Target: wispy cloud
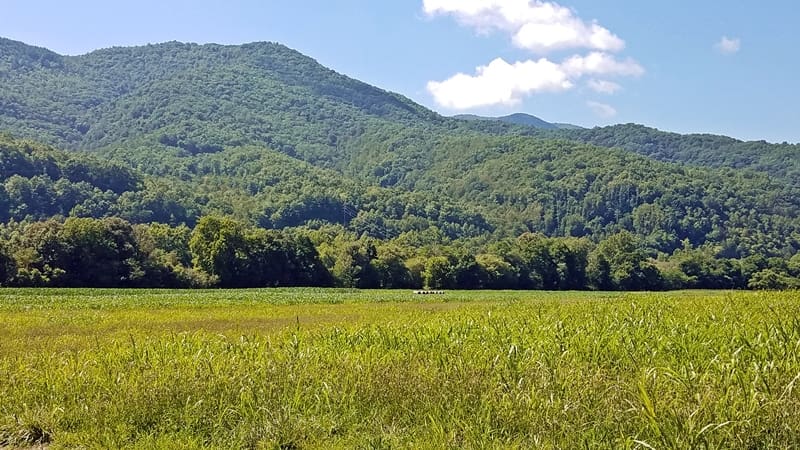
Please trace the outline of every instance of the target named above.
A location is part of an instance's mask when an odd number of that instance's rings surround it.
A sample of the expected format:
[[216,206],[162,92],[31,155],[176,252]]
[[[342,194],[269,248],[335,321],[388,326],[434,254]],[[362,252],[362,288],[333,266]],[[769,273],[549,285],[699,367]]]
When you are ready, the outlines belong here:
[[624,60],[620,60],[610,54],[598,52],[593,52],[585,56],[575,55],[566,60],[562,65],[567,72],[579,77],[585,75],[607,75],[630,76],[637,77],[643,75],[646,70],[634,60],[629,58]]
[[611,106],[607,104],[602,103],[593,101],[589,101],[585,104],[591,109],[593,113],[602,118],[607,119],[614,118],[617,114],[617,110]]
[[723,36],[720,41],[715,44],[714,48],[719,52],[726,55],[730,55],[735,54],[739,52],[741,48],[741,40],[738,38],[730,38],[726,36]]
[[[474,74],[459,73],[443,81],[430,81],[427,87],[437,104],[448,109],[461,110],[497,105],[516,105],[527,96],[548,92],[562,92],[572,89],[583,79],[591,77],[586,86],[598,93],[613,94],[622,88],[617,82],[604,79],[611,77],[640,77],[646,70],[632,58],[621,59],[612,55],[625,49],[625,42],[611,31],[594,21],[584,21],[571,9],[551,1],[533,0],[423,0],[423,10],[430,16],[452,16],[462,25],[473,28],[480,33],[502,32],[508,34],[513,45],[538,55],[567,51],[578,53],[560,60],[554,60],[543,57],[514,62],[498,58],[486,65],[477,67]],[[598,81],[595,77],[605,78]]]
[[610,95],[615,93],[622,89],[622,86],[617,83],[606,80],[602,80],[592,79],[587,82],[587,86],[592,90],[597,93]]

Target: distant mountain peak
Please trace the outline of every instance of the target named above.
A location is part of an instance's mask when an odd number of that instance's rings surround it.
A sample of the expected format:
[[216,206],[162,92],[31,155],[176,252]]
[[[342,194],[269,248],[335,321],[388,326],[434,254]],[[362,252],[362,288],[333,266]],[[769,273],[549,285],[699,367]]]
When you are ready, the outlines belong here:
[[453,118],[471,121],[480,120],[502,122],[517,125],[534,127],[540,129],[578,129],[583,128],[578,126],[569,124],[555,123],[548,122],[538,117],[525,113],[516,113],[505,116],[497,117],[487,117],[469,114],[457,115]]
[[46,68],[61,67],[63,63],[63,56],[45,48],[33,46],[20,42],[0,37],[0,77],[5,72],[9,74],[18,71],[34,69],[42,67]]

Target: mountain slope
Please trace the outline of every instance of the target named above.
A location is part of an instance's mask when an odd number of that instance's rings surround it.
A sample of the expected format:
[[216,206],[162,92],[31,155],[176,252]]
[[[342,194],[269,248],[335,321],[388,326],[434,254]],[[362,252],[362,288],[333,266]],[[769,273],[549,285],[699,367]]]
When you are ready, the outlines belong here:
[[714,167],[749,168],[787,179],[796,186],[800,186],[800,144],[771,144],[764,141],[746,142],[723,136],[704,134],[683,135],[665,132],[635,124],[627,124],[601,128],[557,131],[555,136],[604,147],[626,149],[662,161],[690,164],[695,166]]
[[[122,163],[145,175],[144,187],[107,200],[106,207],[78,212],[91,215],[118,214],[135,221],[191,221],[203,214],[220,211],[268,227],[341,223],[354,231],[384,237],[427,232],[452,238],[479,236],[487,241],[534,230],[554,235],[587,236],[596,240],[620,230],[634,231],[655,250],[672,251],[685,239],[694,245],[714,243],[730,254],[790,255],[800,249],[798,185],[793,176],[793,147],[765,145],[750,154],[746,143],[719,138],[711,145],[695,137],[667,136],[630,126],[588,130],[545,130],[497,121],[447,119],[405,98],[340,75],[279,44],[261,43],[233,46],[168,43],[142,47],[106,49],[71,58],[12,41],[0,39],[0,129],[70,149],[92,150],[95,156]],[[730,159],[729,149],[736,148],[741,157]],[[758,171],[779,175],[773,181]]]
[[[397,183],[408,190],[434,192],[439,196],[474,205],[483,216],[511,235],[527,231],[537,231],[552,235],[592,236],[598,238],[623,229],[634,231],[648,241],[651,247],[672,252],[685,238],[695,246],[707,242],[721,243],[734,254],[746,253],[745,248],[758,246],[768,254],[791,253],[800,246],[800,224],[796,219],[800,209],[800,188],[752,170],[696,168],[660,162],[620,149],[608,149],[566,141],[523,136],[494,136],[464,133],[453,135],[425,135],[414,129],[394,131],[388,136],[365,137],[361,147],[391,149],[377,164],[379,170],[370,172],[366,157],[361,177],[377,176],[383,184]],[[760,228],[771,228],[763,234]]]
[[0,129],[7,129],[22,137],[34,138],[68,148],[97,148],[141,138],[183,148],[193,153],[215,151],[224,146],[260,143],[310,160],[335,148],[337,141],[364,127],[387,121],[405,123],[440,120],[437,115],[396,94],[389,93],[328,70],[309,58],[278,44],[264,43],[230,46],[169,43],[144,47],[106,49],[75,57],[65,57],[9,40],[0,40],[0,76],[4,82],[0,88]]
[[493,134],[531,134],[568,139],[601,146],[622,148],[664,161],[714,167],[752,168],[800,182],[800,146],[745,142],[719,136],[666,133],[634,124],[592,129],[553,129],[560,126],[523,113],[499,118],[460,116],[468,121],[446,119],[405,98],[333,72],[312,59],[276,43],[257,43],[235,46],[183,44],[175,42],[139,47],[106,49],[75,57],[61,56],[47,50],[0,38],[0,129],[65,148],[95,149],[130,142],[179,148],[191,153],[214,152],[226,146],[253,144],[269,147],[316,164],[343,169],[349,154],[343,154],[342,146],[366,133],[393,125],[432,128],[442,132],[478,131]]
[[0,221],[29,219],[40,220],[56,215],[86,217],[118,216],[137,223],[156,222],[193,225],[201,216],[211,214],[229,214],[269,227],[297,226],[320,220],[346,225],[359,232],[366,232],[388,238],[413,230],[421,231],[433,227],[452,238],[489,233],[493,230],[482,217],[444,199],[428,194],[386,189],[349,179],[334,171],[318,168],[268,149],[253,147],[231,148],[222,153],[178,156],[173,152],[149,152],[145,149],[120,149],[107,155],[113,162],[106,162],[91,154],[61,151],[45,145],[19,140],[0,134]]

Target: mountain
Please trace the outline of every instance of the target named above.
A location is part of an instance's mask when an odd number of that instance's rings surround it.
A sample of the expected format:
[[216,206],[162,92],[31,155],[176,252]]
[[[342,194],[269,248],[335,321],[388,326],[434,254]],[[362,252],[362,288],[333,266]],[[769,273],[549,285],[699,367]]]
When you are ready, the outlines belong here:
[[[800,192],[797,185],[751,170],[701,168],[662,162],[620,149],[608,149],[569,141],[523,136],[464,134],[441,136],[418,136],[414,130],[395,132],[393,136],[363,141],[367,148],[383,145],[395,150],[379,164],[379,174],[392,180],[402,179],[400,186],[417,191],[434,192],[439,198],[450,198],[461,204],[471,204],[508,236],[528,231],[539,231],[550,235],[603,237],[621,230],[634,231],[654,248],[668,252],[680,247],[683,239],[697,245],[708,242],[722,244],[732,254],[747,253],[746,248],[757,246],[767,254],[792,253],[800,237],[796,213],[800,212]],[[765,234],[755,231],[754,224],[773,229]],[[408,171],[409,164],[399,162],[413,160],[415,169]],[[415,155],[401,160],[397,154]],[[365,168],[361,176],[368,177],[371,173]]]
[[222,146],[259,143],[309,159],[336,146],[338,140],[374,123],[413,123],[442,121],[438,116],[405,98],[340,75],[317,64],[314,60],[279,44],[261,43],[233,46],[184,44],[175,42],[143,47],[104,49],[80,56],[63,56],[14,41],[0,39],[0,129],[12,130],[17,136],[32,138],[67,148],[92,149],[143,138],[194,153],[218,151]]
[[748,168],[790,180],[795,186],[800,185],[800,145],[784,143],[780,144],[771,144],[764,141],[745,142],[728,137],[705,134],[695,134],[685,135],[660,131],[656,129],[634,124],[626,124],[592,129],[568,130],[556,134],[555,136],[604,147],[626,149],[661,161],[690,164],[695,166],[714,167]]
[[[0,38],[0,130],[13,134],[6,147],[26,146],[29,138],[66,150],[54,159],[84,158],[124,166],[144,181],[123,193],[99,189],[106,198],[84,197],[80,209],[61,207],[58,214],[100,217],[114,214],[136,222],[194,223],[202,214],[225,213],[264,227],[318,226],[330,222],[383,239],[406,236],[411,242],[467,238],[489,243],[528,231],[598,240],[624,229],[635,233],[653,250],[671,252],[687,241],[693,245],[714,244],[728,255],[791,255],[800,247],[800,193],[790,161],[782,167],[776,155],[793,156],[792,147],[758,144],[751,154],[746,143],[669,136],[626,126],[587,130],[530,127],[540,119],[518,114],[499,120],[466,120],[442,117],[404,97],[343,76],[278,43],[257,43],[234,46],[169,43],[139,47],[103,49],[81,56],[66,56]],[[47,217],[53,210],[32,207],[8,180],[35,179],[36,175],[11,173],[1,180],[15,219]],[[36,180],[43,185],[60,180],[57,174]],[[730,148],[736,148],[742,158],[729,159]],[[48,201],[60,203],[59,197],[43,194]]]
[[[0,133],[0,221],[42,220],[54,216],[100,217],[117,216],[136,223],[156,222],[194,225],[199,217],[211,214],[230,214],[266,227],[291,227],[318,220],[347,225],[359,232],[367,232],[389,238],[408,230],[435,227],[446,236],[455,237],[489,233],[491,228],[482,217],[448,201],[429,194],[387,189],[352,180],[333,171],[319,168],[268,149],[248,147],[232,148],[223,153],[175,157],[165,154],[142,153],[138,164],[131,157],[67,152],[30,141],[18,140]],[[146,165],[150,177],[130,168]]]
[[510,115],[499,117],[486,117],[469,114],[465,114],[453,116],[455,119],[470,121],[493,121],[506,123],[516,125],[527,126],[542,129],[582,129],[576,125],[557,123],[553,123],[547,122],[535,116],[523,113],[516,113]]

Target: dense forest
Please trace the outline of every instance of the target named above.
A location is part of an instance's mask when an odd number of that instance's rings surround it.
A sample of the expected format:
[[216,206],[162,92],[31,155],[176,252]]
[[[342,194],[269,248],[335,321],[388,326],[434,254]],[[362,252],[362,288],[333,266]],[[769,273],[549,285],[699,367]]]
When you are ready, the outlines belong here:
[[339,225],[270,230],[245,224],[228,217],[206,216],[192,229],[184,225],[132,224],[115,216],[101,219],[71,217],[35,222],[10,222],[0,228],[0,286],[104,287],[231,287],[326,286],[365,288],[507,289],[624,290],[652,290],[685,288],[764,289],[800,288],[800,254],[789,259],[756,255],[740,259],[719,257],[719,249],[708,245],[694,249],[688,242],[670,255],[660,254],[653,258],[642,241],[626,230],[609,236],[596,244],[586,238],[550,237],[534,232],[479,245],[456,241],[443,244],[441,239],[429,244],[411,241],[406,235],[386,241],[351,232]]
[[683,135],[665,132],[635,124],[627,124],[603,128],[572,130],[556,134],[568,139],[605,147],[614,147],[629,150],[661,161],[685,163],[697,166],[740,168],[748,168],[764,172],[773,176],[787,179],[796,185],[800,182],[800,145],[787,143],[771,144],[764,141],[745,142],[728,137],[704,134]]
[[800,240],[800,152],[798,145],[743,142],[720,136],[671,134],[633,124],[587,130],[566,126],[531,127],[531,120],[493,120],[445,118],[403,97],[345,77],[280,44],[264,43],[230,46],[171,43],[130,48],[112,48],[70,57],[0,38],[0,220],[3,224],[0,254],[0,284],[62,286],[316,286],[565,289],[663,289],[685,287],[738,288],[783,288],[797,286]]

